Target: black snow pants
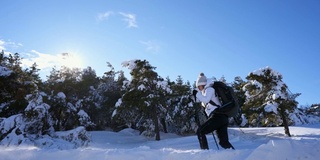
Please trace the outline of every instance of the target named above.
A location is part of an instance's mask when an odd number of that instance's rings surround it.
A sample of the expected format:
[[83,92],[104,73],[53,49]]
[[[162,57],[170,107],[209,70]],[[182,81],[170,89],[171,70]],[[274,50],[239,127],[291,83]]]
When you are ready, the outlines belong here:
[[216,130],[216,131],[219,141],[220,146],[226,149],[230,148],[234,149],[234,148],[230,143],[228,137],[228,133],[227,129],[228,125],[228,118],[226,115],[217,113],[212,113],[208,118],[198,129],[197,132],[198,139],[200,144],[200,148],[203,149],[209,149],[207,140],[206,135],[207,134],[212,132]]

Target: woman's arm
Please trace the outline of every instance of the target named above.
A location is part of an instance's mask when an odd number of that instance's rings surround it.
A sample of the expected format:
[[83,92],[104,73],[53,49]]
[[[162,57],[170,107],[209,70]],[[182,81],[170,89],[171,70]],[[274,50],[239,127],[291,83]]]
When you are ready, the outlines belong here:
[[209,87],[205,89],[205,93],[203,95],[201,92],[197,92],[196,97],[202,102],[206,104],[206,103],[210,103],[209,102],[212,98],[215,92],[214,89],[215,88]]

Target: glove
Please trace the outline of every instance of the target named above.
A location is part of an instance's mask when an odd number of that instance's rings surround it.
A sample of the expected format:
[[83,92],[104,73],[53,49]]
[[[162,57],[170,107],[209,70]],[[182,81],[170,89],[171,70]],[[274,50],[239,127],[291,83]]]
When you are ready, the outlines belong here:
[[193,94],[196,98],[196,95],[198,91],[197,90],[193,90]]
[[195,100],[196,102],[196,95],[198,91],[197,90],[193,90],[194,101]]
[[220,113],[221,112],[220,108],[217,108],[212,112],[216,113]]

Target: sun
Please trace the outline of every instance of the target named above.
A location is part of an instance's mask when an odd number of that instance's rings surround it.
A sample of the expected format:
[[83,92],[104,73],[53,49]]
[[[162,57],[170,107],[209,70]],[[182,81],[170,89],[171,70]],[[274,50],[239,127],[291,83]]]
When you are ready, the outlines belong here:
[[59,61],[61,66],[65,66],[69,68],[82,68],[83,66],[83,60],[81,56],[76,52],[64,52],[59,55]]

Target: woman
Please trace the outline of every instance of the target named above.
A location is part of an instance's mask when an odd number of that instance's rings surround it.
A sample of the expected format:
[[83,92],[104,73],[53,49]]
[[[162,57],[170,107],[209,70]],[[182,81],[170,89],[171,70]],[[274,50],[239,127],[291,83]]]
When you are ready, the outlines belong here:
[[193,94],[196,98],[197,99],[202,102],[202,105],[205,109],[206,114],[209,118],[201,125],[200,125],[197,131],[197,134],[201,149],[209,149],[206,134],[210,133],[216,130],[216,131],[219,141],[220,146],[226,149],[230,148],[234,149],[234,148],[230,143],[228,137],[227,126],[228,128],[228,118],[225,114],[219,113],[219,109],[218,106],[213,105],[208,102],[211,100],[217,105],[221,106],[221,104],[218,98],[215,93],[214,87],[210,87],[210,84],[207,85],[207,80],[206,76],[202,73],[200,73],[200,75],[197,80],[196,83],[197,88],[193,91]]

